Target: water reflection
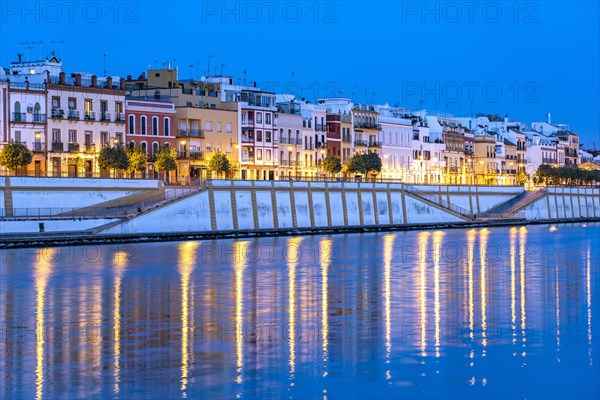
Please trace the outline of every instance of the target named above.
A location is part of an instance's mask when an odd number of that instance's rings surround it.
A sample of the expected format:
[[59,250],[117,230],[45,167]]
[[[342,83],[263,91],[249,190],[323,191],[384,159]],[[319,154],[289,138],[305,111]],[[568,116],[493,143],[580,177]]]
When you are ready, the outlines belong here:
[[[2,398],[94,397],[215,398],[345,398],[452,397],[456,398],[509,397],[598,397],[598,352],[592,347],[598,335],[598,305],[595,300],[600,272],[598,225],[564,226],[550,232],[547,226],[285,238],[236,241],[141,244],[129,250],[100,246],[101,257],[93,262],[83,256],[64,257],[64,248],[2,254],[0,316],[7,327],[0,334],[3,356],[0,373],[10,385],[3,385]],[[63,330],[62,341],[50,340],[46,327],[51,323],[77,327]],[[81,327],[103,333],[92,340],[81,337]],[[35,327],[19,337],[14,326]],[[133,321],[135,334],[129,334],[128,321]]]

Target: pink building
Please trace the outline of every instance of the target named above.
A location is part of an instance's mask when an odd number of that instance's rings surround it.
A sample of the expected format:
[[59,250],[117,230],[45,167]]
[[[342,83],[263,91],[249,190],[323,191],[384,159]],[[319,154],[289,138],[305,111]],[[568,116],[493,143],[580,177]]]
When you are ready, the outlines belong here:
[[173,103],[168,100],[157,98],[142,98],[128,97],[125,102],[126,124],[126,143],[128,147],[138,147],[148,155],[148,164],[147,171],[143,173],[143,177],[148,176],[157,178],[158,174],[155,170],[154,166],[155,156],[161,146],[170,146],[176,149],[176,127],[175,108]]

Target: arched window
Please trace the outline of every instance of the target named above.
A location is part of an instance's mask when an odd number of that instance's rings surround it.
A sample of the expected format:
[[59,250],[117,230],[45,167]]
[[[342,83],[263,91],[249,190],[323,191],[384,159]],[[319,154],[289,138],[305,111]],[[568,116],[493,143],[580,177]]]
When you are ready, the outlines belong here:
[[159,145],[158,142],[153,142],[152,147],[152,156],[155,156],[159,149]]
[[165,117],[164,120],[164,136],[169,136],[170,134],[170,118]]
[[146,135],[147,131],[146,130],[147,118],[146,116],[142,116],[141,119],[141,133],[142,135]]
[[129,150],[130,149],[134,149],[135,147],[135,143],[134,141],[130,141],[128,145]]
[[14,107],[14,113],[13,120],[17,122],[19,122],[22,120],[21,115],[21,106],[20,102],[16,101]]
[[40,114],[41,110],[41,107],[39,103],[37,101],[34,106],[34,110],[33,115],[34,113],[34,118],[37,117],[36,119],[39,119]]
[[146,155],[147,153],[147,143],[145,142],[141,142],[141,151],[145,153]]
[[158,117],[154,116],[156,117],[152,117],[152,135],[158,135]]
[[129,134],[135,134],[135,119],[134,115],[130,115],[128,120],[129,126],[128,128]]

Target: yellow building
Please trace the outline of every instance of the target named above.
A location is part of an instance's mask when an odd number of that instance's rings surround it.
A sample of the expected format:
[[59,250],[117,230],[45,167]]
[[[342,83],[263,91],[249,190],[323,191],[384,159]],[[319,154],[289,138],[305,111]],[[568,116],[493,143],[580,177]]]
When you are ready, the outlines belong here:
[[214,177],[208,169],[208,164],[212,156],[217,153],[224,153],[229,160],[232,168],[230,178],[238,178],[240,166],[238,135],[238,111],[192,107],[185,107],[176,107],[177,131],[177,176],[180,181],[192,181]]

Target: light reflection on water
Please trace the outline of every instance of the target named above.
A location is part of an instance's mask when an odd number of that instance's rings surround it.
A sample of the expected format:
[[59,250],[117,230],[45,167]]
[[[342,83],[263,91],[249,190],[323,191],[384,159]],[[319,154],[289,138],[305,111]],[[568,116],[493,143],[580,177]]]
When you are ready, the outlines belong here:
[[485,396],[529,398],[597,398],[599,394],[598,318],[599,224],[461,230],[189,242],[0,251],[0,351],[0,398],[48,398],[115,397],[260,398],[264,397],[315,398],[427,397],[478,398]]

